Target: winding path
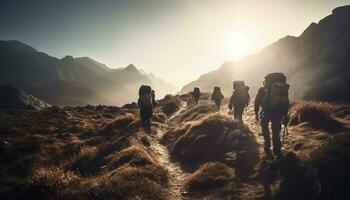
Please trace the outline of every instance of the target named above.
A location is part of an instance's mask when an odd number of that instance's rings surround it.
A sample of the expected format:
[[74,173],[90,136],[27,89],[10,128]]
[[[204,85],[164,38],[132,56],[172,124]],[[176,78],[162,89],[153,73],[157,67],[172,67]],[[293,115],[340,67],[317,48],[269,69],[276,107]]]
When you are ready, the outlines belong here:
[[183,195],[185,191],[184,187],[186,178],[188,177],[188,173],[184,172],[181,168],[179,163],[176,163],[171,160],[171,156],[169,152],[168,148],[160,143],[165,132],[167,132],[169,126],[172,120],[182,111],[187,107],[183,104],[181,108],[168,119],[166,123],[161,124],[161,128],[156,130],[155,140],[152,142],[151,147],[156,154],[156,156],[159,162],[164,168],[168,170],[169,176],[169,187],[168,189],[169,193],[168,200],[178,200],[185,199]]

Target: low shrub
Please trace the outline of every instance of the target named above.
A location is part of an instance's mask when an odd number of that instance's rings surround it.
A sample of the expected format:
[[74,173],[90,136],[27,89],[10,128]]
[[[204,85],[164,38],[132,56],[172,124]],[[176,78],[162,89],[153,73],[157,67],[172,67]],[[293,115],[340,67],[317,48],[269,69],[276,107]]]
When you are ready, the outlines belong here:
[[[209,116],[199,123],[191,126],[189,130],[183,135],[179,137],[176,141],[173,149],[172,150],[172,155],[177,159],[184,163],[196,164],[209,161],[219,161],[224,159],[225,152],[230,149],[230,144],[232,141],[225,140],[231,136],[231,132],[236,129],[244,129],[239,123],[235,122],[230,118],[219,114]],[[245,130],[244,130],[235,136],[236,137],[240,137]],[[230,138],[235,139],[237,138]]]
[[167,172],[164,168],[158,165],[148,165],[141,167],[134,167],[127,165],[125,165],[110,173],[104,177],[98,180],[98,182],[90,193],[93,193],[95,199],[103,199],[107,200],[111,199],[150,199],[161,200],[166,199],[166,190],[164,186],[168,183],[168,179]]
[[321,194],[324,199],[350,199],[350,192],[348,188],[348,183],[350,179],[350,171],[349,173],[350,165],[350,132],[345,132],[347,133],[337,134],[325,144],[311,154],[311,162],[312,166],[316,169],[321,186]]
[[336,107],[331,104],[325,102],[309,101],[304,101],[296,104],[292,107],[291,112],[291,118],[290,125],[297,125],[301,123],[306,122],[310,124],[314,129],[319,129],[324,130],[328,132],[337,132],[345,130],[345,126],[338,118],[334,117],[333,113]]
[[109,162],[107,167],[111,170],[115,169],[125,164],[128,164],[132,166],[142,166],[154,163],[153,159],[146,151],[146,150],[141,147],[137,145],[133,145],[119,152],[110,155],[106,158]]
[[107,136],[120,136],[125,132],[132,132],[133,128],[134,130],[140,127],[137,125],[139,125],[138,121],[140,121],[133,115],[124,115],[117,119],[113,122],[108,125],[103,129],[100,132],[100,134]]
[[28,180],[26,187],[25,198],[28,199],[51,199],[72,185],[76,183],[79,179],[75,173],[71,171],[64,171],[62,168],[54,166],[50,166],[52,167],[36,169],[33,174]]
[[164,99],[159,102],[159,103],[161,107],[162,112],[164,112],[168,117],[170,116],[180,109],[181,105],[181,100],[176,96],[167,95]]
[[203,165],[191,175],[186,184],[186,187],[191,191],[198,191],[211,189],[221,187],[225,185],[228,181],[233,181],[234,176],[234,172],[232,168],[229,167],[223,163],[217,162],[210,162],[212,163],[207,163]]
[[100,159],[97,154],[99,150],[95,147],[83,147],[78,154],[72,157],[68,164],[68,168],[77,172],[84,175],[97,174],[100,170],[100,164],[99,159]]

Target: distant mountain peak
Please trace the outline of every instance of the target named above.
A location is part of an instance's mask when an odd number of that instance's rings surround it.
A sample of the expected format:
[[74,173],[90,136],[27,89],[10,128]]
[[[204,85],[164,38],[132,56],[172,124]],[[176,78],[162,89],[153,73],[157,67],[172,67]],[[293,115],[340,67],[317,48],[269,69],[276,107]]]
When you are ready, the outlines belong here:
[[73,56],[69,55],[66,56],[60,60],[64,61],[67,61],[72,62],[74,60]]
[[139,72],[135,66],[136,65],[130,64],[128,66],[123,69],[126,71],[130,71],[128,72],[132,71],[136,71]]
[[5,41],[7,40],[3,40],[1,41],[0,42],[0,48],[6,48],[6,50],[10,50],[11,51],[20,53],[29,52],[36,52],[38,51],[34,48],[24,43],[17,40],[11,40]]
[[107,66],[106,65],[95,60],[89,57],[85,56],[86,57],[78,57],[73,60],[75,61],[87,67],[88,67],[94,71],[98,73],[102,73],[107,72],[112,70]]

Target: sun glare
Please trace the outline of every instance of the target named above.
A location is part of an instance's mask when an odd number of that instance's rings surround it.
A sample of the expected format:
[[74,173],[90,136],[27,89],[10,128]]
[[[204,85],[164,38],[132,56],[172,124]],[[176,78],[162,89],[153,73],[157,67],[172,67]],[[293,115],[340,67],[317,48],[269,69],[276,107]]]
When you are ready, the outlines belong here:
[[228,45],[229,45],[230,52],[232,53],[234,61],[235,60],[237,60],[248,54],[251,47],[251,42],[249,37],[245,34],[241,32],[234,32],[231,37]]

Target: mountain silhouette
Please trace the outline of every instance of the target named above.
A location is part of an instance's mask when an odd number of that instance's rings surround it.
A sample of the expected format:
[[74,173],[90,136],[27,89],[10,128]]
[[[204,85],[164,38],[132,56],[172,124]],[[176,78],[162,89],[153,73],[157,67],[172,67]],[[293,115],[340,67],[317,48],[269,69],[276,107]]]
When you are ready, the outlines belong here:
[[23,89],[51,104],[60,105],[111,104],[121,105],[125,103],[137,100],[137,88],[142,84],[147,84],[152,86],[157,92],[159,97],[166,94],[175,92],[175,88],[169,84],[163,81],[162,84],[153,84],[152,79],[159,83],[153,76],[150,78],[146,75],[141,73],[135,66],[131,64],[124,68],[112,69],[88,57],[75,58],[68,55],[61,59],[50,56],[35,49],[19,41],[12,40],[10,41],[0,41],[0,85],[6,84]]
[[232,81],[236,79],[244,79],[251,88],[252,94],[255,94],[257,90],[262,84],[263,78],[268,72],[277,71],[285,73],[291,86],[290,93],[292,99],[342,100],[346,100],[350,99],[350,83],[347,77],[349,73],[350,55],[350,18],[350,6],[344,6],[333,9],[332,14],[319,21],[319,23],[312,23],[299,37],[287,36],[266,47],[261,51],[255,54],[247,56],[236,62],[226,62],[218,69],[203,75],[196,80],[186,85],[182,88],[181,93],[190,91],[195,87],[199,87],[204,91],[211,91],[214,86],[220,86],[227,95],[232,91]]

